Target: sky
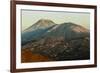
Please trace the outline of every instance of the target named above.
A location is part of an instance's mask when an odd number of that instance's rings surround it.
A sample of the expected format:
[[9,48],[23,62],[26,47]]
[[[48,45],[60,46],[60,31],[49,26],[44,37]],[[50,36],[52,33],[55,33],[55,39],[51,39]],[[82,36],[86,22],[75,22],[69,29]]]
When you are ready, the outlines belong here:
[[37,10],[39,11],[29,10],[21,10],[21,17],[22,31],[26,29],[38,21],[38,20],[43,19],[47,19],[51,20],[55,23],[58,24],[70,22],[80,25],[88,29],[89,29],[90,25],[90,14],[88,13],[76,12],[78,13],[74,12],[65,12],[61,11],[63,12],[59,11],[41,11]]

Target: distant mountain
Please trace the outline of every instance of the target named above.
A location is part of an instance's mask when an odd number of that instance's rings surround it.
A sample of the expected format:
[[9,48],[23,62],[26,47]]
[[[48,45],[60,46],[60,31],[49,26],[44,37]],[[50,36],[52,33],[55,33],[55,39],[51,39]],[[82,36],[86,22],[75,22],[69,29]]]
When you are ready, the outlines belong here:
[[50,20],[48,20],[42,19],[38,21],[30,27],[28,28],[23,32],[22,33],[22,49],[28,49],[34,53],[32,54],[36,53],[47,56],[53,60],[75,60],[80,59],[78,60],[85,59],[89,59],[90,57],[90,35],[89,30],[81,26],[70,22],[68,23],[57,24]]
[[35,39],[39,39],[40,36],[48,30],[52,28],[52,27],[56,25],[53,21],[45,19],[41,19],[34,24],[22,32],[22,44],[24,44],[34,39],[37,40]]
[[29,32],[34,31],[40,29],[44,29],[49,27],[53,25],[54,25],[56,24],[52,21],[47,19],[41,19],[34,24],[22,32]]
[[78,38],[82,37],[86,37],[89,36],[89,30],[88,30],[85,28],[79,25],[77,25],[73,23],[62,23],[64,24],[59,24],[55,26],[50,29],[45,33],[43,34],[45,38],[53,37],[57,37],[55,38],[60,37],[64,37],[65,40],[69,40]]

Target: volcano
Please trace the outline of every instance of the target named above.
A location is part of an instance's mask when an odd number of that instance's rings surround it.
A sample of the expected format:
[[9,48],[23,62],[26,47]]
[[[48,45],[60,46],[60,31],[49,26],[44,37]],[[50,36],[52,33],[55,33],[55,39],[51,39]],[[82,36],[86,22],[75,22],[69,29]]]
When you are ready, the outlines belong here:
[[29,49],[33,54],[37,54],[37,53],[44,56],[48,56],[52,61],[56,61],[71,60],[78,60],[89,59],[90,57],[90,34],[88,29],[84,28],[84,27],[74,23],[68,22],[67,24],[66,22],[59,24],[57,24],[50,20],[44,19],[42,19],[38,21],[34,24],[22,32],[22,50],[25,49]]

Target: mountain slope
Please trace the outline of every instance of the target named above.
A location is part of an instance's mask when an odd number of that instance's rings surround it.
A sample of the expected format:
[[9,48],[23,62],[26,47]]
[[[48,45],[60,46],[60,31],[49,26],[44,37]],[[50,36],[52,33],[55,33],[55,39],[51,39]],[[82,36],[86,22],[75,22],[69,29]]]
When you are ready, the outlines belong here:
[[56,25],[53,21],[45,19],[42,19],[40,20],[28,28],[22,32],[22,44],[24,44],[34,39],[37,40],[35,39],[39,39],[40,36],[48,30],[52,28],[52,27]]
[[81,26],[77,25],[73,23],[62,23],[64,24],[59,24],[55,26],[49,30],[44,34],[44,37],[48,37],[46,38],[53,37],[64,37],[66,41],[67,40],[70,40],[75,38],[76,40],[76,38],[85,37],[89,36],[89,30],[88,30],[85,28]]

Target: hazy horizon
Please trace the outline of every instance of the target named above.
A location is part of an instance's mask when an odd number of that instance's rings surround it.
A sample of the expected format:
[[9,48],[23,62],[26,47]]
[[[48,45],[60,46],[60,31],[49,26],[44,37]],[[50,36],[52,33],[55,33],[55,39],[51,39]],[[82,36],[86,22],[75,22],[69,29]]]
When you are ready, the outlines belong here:
[[38,21],[38,20],[43,19],[47,19],[51,20],[55,23],[58,24],[70,22],[80,25],[88,29],[89,29],[90,25],[90,14],[88,13],[84,13],[78,12],[80,13],[72,12],[63,12],[57,11],[59,12],[49,11],[41,11],[27,10],[22,10],[21,13],[22,18],[21,16],[22,20],[21,18],[22,22],[21,20],[22,24],[22,31],[26,29]]

